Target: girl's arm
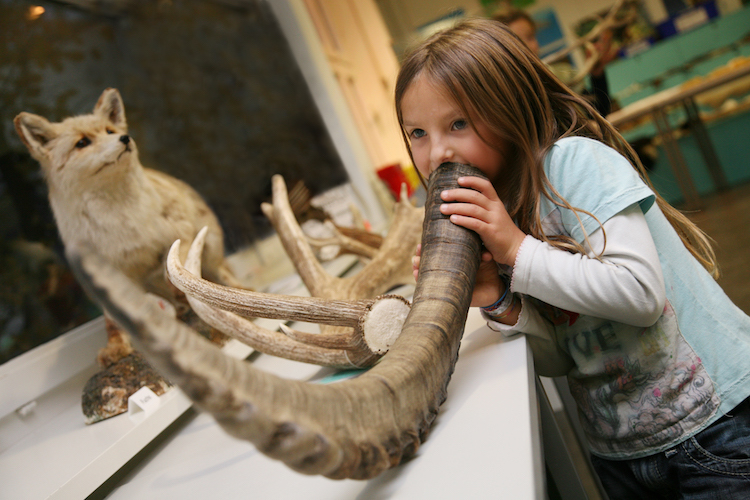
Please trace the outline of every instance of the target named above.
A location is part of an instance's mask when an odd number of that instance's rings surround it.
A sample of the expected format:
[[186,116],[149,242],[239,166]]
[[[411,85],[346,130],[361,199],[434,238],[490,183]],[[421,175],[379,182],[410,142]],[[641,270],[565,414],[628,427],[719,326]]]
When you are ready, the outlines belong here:
[[[606,318],[638,326],[651,326],[661,314],[666,300],[664,284],[657,253],[643,214],[636,203],[602,224],[607,236],[607,250],[600,255],[600,260],[560,250],[529,236],[520,248],[514,269],[511,290],[530,295],[559,308],[583,314]],[[498,323],[485,316],[489,326],[507,336],[521,332],[526,334],[534,356],[536,369],[540,375],[549,376],[565,375],[575,364],[555,341],[555,327],[530,300],[523,298],[518,321],[513,324]],[[589,238],[594,249],[601,249],[604,242],[602,230],[597,230]]]
[[593,258],[604,245],[604,235],[601,229],[592,233],[589,238],[593,251],[589,250],[589,255],[573,254],[556,248],[551,245],[527,236],[518,251],[513,273],[512,290],[530,295],[559,308],[583,314],[617,321],[636,326],[650,326],[659,318],[665,305],[666,293],[659,258],[645,218],[637,203],[605,221],[603,227],[606,237],[606,247],[599,259]]
[[[570,253],[524,234],[511,220],[491,183],[476,177],[463,177],[457,180],[461,188],[445,191],[441,196],[446,203],[440,208],[454,223],[475,231],[480,235],[486,249],[496,262],[514,267],[511,290],[532,296],[559,308],[578,313],[617,321],[636,326],[651,326],[663,312],[666,296],[659,258],[645,217],[636,203],[605,221],[602,229],[595,230],[589,237],[590,248],[587,255]],[[475,303],[472,305],[490,305],[502,295],[504,286],[493,288],[483,287],[484,304]],[[606,248],[603,243],[606,232]],[[475,298],[479,291],[475,286]]]

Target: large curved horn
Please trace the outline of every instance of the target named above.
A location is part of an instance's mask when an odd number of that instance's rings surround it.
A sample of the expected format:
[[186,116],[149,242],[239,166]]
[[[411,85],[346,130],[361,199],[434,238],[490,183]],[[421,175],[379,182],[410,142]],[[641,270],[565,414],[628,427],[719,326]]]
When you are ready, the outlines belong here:
[[72,249],[69,259],[80,280],[87,290],[121,326],[128,330],[155,367],[183,389],[199,408],[211,412],[221,426],[232,435],[251,441],[260,451],[305,474],[320,474],[330,478],[368,479],[413,455],[426,435],[446,395],[446,390],[456,361],[481,251],[480,240],[475,233],[453,224],[439,212],[441,190],[457,186],[456,179],[463,175],[481,175],[475,168],[447,163],[431,175],[423,235],[421,265],[412,308],[401,333],[390,351],[377,365],[356,378],[328,385],[285,380],[255,369],[250,364],[224,356],[220,349],[167,315],[139,289],[97,255],[83,249]]

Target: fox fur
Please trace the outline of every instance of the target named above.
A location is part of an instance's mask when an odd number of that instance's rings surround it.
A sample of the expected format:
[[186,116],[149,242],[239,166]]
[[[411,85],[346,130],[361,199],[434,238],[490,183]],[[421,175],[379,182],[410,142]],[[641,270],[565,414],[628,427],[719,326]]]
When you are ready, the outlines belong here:
[[69,117],[55,124],[40,116],[22,111],[13,121],[18,134],[33,158],[40,163],[48,188],[49,200],[63,244],[67,249],[85,243],[93,246],[125,274],[148,291],[175,302],[176,290],[167,280],[164,262],[168,249],[176,239],[182,240],[183,262],[190,243],[203,226],[209,227],[203,258],[203,274],[208,280],[231,285],[234,280],[224,261],[223,233],[217,218],[197,192],[185,183],[161,172],[143,167],[139,160],[136,144],[128,132],[123,101],[117,89],[109,88],[102,93],[91,114]]

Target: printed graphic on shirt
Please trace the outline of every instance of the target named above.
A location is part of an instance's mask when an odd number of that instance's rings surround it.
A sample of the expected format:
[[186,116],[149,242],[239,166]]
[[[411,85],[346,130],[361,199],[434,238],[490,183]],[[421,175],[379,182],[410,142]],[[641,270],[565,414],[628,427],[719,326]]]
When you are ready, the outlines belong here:
[[667,302],[663,314],[656,324],[648,328],[636,327],[582,315],[572,324],[563,326],[564,335],[560,339],[562,346],[576,362],[576,367],[568,377],[571,391],[577,403],[583,426],[594,453],[614,458],[623,458],[636,455],[677,442],[684,435],[699,428],[718,408],[720,401],[714,389],[714,385],[698,357],[680,332],[672,306]]

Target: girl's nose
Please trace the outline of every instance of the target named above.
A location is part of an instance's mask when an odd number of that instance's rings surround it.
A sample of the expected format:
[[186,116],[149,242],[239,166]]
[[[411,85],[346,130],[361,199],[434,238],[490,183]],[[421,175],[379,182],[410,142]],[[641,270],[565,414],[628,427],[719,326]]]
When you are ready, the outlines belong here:
[[448,161],[452,161],[454,157],[454,153],[452,148],[448,145],[440,144],[436,144],[432,151],[432,157],[431,159],[435,169],[441,164]]

